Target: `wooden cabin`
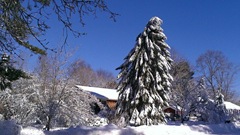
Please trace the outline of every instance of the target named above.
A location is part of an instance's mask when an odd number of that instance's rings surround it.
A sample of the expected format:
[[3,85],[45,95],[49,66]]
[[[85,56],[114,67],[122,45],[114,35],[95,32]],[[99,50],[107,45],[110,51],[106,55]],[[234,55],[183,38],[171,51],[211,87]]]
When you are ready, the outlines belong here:
[[94,87],[86,86],[76,85],[76,87],[84,91],[88,92],[93,95],[97,97],[100,101],[108,106],[111,110],[115,110],[117,101],[118,99],[118,93],[116,89],[112,89],[104,88]]
[[[89,92],[93,95],[97,97],[100,101],[106,104],[110,109],[114,110],[116,109],[116,105],[118,98],[119,93],[118,93],[116,89],[112,89],[104,88],[94,87],[86,86],[76,85],[76,87],[84,91]],[[177,114],[180,112],[178,111],[173,107],[169,106],[169,107],[164,108],[164,112],[166,113]]]

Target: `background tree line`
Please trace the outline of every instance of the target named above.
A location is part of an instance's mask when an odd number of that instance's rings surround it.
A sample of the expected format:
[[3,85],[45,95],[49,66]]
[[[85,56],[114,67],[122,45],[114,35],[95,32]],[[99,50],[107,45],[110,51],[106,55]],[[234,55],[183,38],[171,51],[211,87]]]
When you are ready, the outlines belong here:
[[239,70],[239,66],[229,61],[225,55],[220,51],[217,51],[209,50],[204,53],[200,55],[196,61],[196,65],[194,66],[188,61],[175,52],[174,51],[172,56],[174,60],[174,64],[172,70],[172,74],[174,77],[173,86],[179,88],[173,88],[176,89],[185,89],[188,87],[190,79],[191,80],[195,80],[198,78],[204,78],[206,84],[206,88],[208,92],[208,94],[211,98],[215,97],[216,94],[219,89],[221,89],[221,92],[224,96],[225,100],[234,102],[235,99],[236,101],[237,95],[236,91],[237,93],[236,87],[235,87],[237,83],[236,81]]
[[[235,86],[237,82],[236,81],[239,70],[239,66],[235,65],[229,61],[223,53],[218,51],[209,50],[204,53],[200,55],[196,61],[196,65],[194,66],[188,61],[180,56],[177,52],[172,51],[172,57],[174,61],[171,73],[174,79],[172,83],[172,90],[171,99],[170,103],[174,106],[178,107],[181,113],[181,117],[182,121],[193,112],[197,111],[204,113],[209,113],[211,110],[211,108],[214,108],[213,103],[215,103],[219,94],[224,96],[224,100],[239,104],[238,97],[239,99],[239,94]],[[201,114],[204,115],[208,115],[209,119],[215,115],[219,115],[213,109],[211,114]],[[208,106],[204,106],[205,103]],[[203,110],[207,108],[209,110]]]

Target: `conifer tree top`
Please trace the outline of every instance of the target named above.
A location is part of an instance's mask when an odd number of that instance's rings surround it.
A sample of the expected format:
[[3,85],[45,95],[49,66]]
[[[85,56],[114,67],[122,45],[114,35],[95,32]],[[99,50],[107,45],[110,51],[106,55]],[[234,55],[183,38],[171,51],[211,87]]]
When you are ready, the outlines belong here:
[[148,23],[148,25],[147,25],[151,30],[156,31],[161,30],[160,25],[164,22],[158,17],[152,17]]

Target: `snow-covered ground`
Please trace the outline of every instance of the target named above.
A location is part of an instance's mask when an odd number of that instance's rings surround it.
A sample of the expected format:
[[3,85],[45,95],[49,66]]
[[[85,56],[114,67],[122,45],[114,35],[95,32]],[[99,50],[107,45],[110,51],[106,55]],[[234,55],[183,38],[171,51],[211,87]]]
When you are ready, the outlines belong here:
[[212,124],[206,125],[208,124],[193,123],[183,124],[170,123],[166,125],[165,124],[154,126],[146,126],[134,127],[120,128],[114,125],[108,125],[101,127],[86,127],[82,126],[72,127],[65,129],[57,129],[50,131],[46,131],[44,132],[35,128],[30,127],[22,129],[21,131],[21,135],[161,135],[204,135],[215,134],[220,135],[218,134],[239,135],[240,133],[240,123],[217,124]]

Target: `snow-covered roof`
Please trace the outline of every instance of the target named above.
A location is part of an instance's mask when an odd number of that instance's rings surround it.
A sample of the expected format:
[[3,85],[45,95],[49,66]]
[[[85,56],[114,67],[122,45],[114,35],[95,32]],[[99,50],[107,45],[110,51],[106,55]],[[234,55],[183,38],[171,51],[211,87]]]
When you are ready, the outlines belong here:
[[[91,94],[96,96],[98,98],[104,100],[117,100],[118,98],[119,93],[116,89],[112,89],[104,88],[94,87],[86,86],[76,85],[76,87],[84,91],[90,92]],[[227,101],[224,102],[224,103],[226,107],[226,109],[231,110],[231,109],[234,110],[240,110],[240,106],[237,105]]]
[[176,111],[180,111],[182,108],[181,107],[177,105],[169,104],[169,106],[165,107],[163,107],[163,111],[164,110],[168,108],[171,108],[175,110]]
[[117,100],[118,98],[119,93],[118,93],[116,89],[112,89],[104,88],[94,87],[86,86],[76,85],[76,87],[84,91],[90,92],[91,94],[96,96],[98,98],[104,100]]
[[224,102],[224,103],[226,107],[227,110],[240,110],[240,106],[237,105],[227,101]]

